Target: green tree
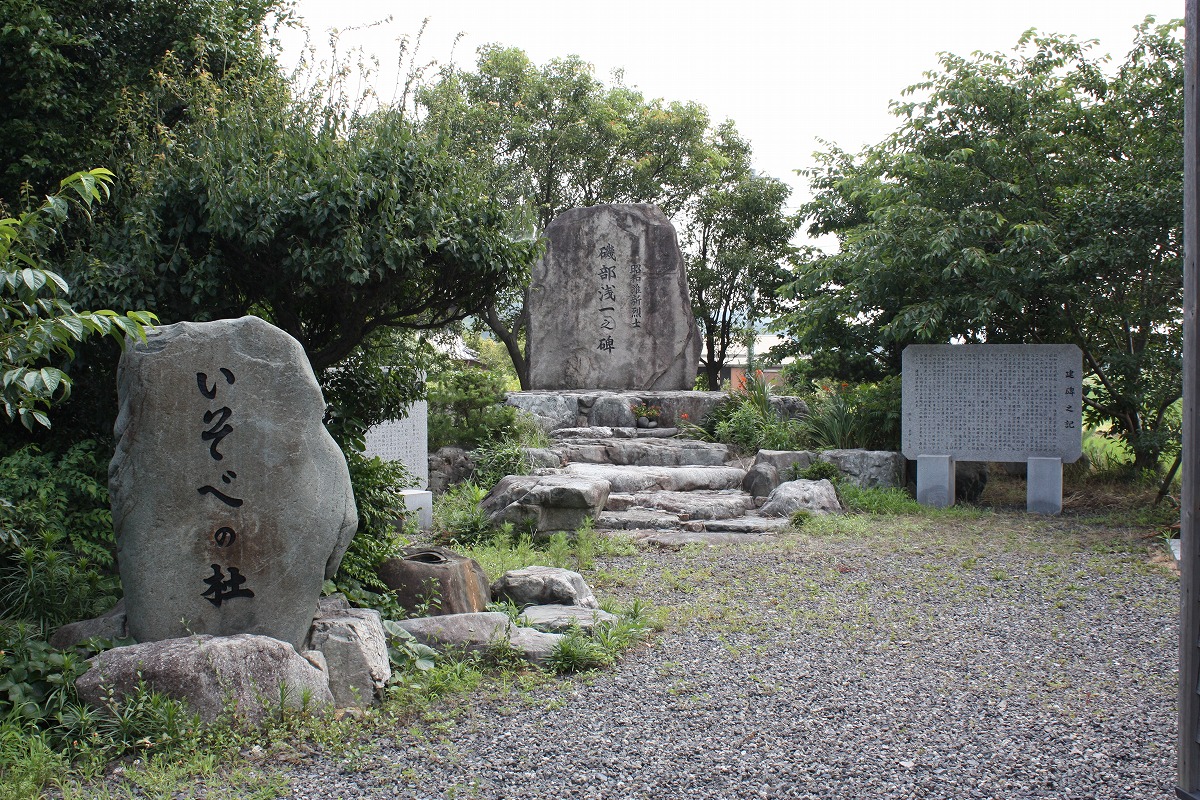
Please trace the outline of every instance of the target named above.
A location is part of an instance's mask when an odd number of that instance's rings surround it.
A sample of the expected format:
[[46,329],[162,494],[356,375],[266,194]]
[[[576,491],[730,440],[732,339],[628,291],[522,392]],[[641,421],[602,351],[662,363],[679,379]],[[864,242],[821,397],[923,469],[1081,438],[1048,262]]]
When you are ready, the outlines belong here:
[[[167,57],[156,88],[129,110],[131,154],[123,166],[132,187],[102,246],[81,254],[75,264],[87,292],[151,302],[165,320],[222,318],[254,311],[300,340],[317,372],[343,360],[376,331],[387,328],[435,328],[479,312],[498,293],[510,289],[524,275],[536,249],[511,233],[510,216],[465,167],[442,152],[399,109],[385,108],[368,113],[324,82],[299,95],[271,62],[262,61],[239,73],[226,72],[221,86],[205,66]],[[172,125],[152,124],[164,109],[186,108],[188,113]]]
[[[638,90],[625,86],[619,73],[610,87],[594,77],[591,66],[575,56],[553,60],[539,68],[519,49],[490,45],[480,48],[475,70],[447,69],[438,80],[418,91],[418,101],[444,147],[483,171],[486,186],[510,208],[522,210],[531,236],[538,235],[555,216],[570,208],[608,203],[655,202],[669,215],[675,214],[704,186],[714,179],[721,162],[708,135],[709,117],[701,104],[647,100]],[[524,285],[497,295],[482,317],[507,348],[523,388],[527,388],[529,372],[524,340],[527,316]]]
[[35,424],[49,428],[51,423],[47,412],[52,404],[70,396],[71,377],[54,363],[74,355],[72,345],[95,335],[112,335],[123,345],[128,335],[145,340],[143,328],[157,320],[152,313],[134,311],[124,315],[111,311],[82,312],[74,310],[67,300],[68,284],[61,276],[40,266],[40,251],[57,237],[57,227],[67,220],[72,205],[86,214],[93,205],[108,196],[112,173],[104,168],[78,172],[62,180],[57,191],[47,196],[40,205],[15,217],[0,218],[0,395],[6,416],[32,430]]
[[261,55],[263,28],[270,20],[288,18],[284,0],[0,0],[0,84],[5,87],[4,114],[0,116],[0,204],[18,207],[22,183],[30,183],[37,194],[53,191],[59,178],[81,163],[111,163],[119,129],[118,118],[123,94],[143,92],[153,84],[156,67],[167,52],[194,63],[204,59],[219,78],[226,70]]
[[789,242],[799,224],[785,209],[791,188],[780,180],[754,173],[750,166],[750,145],[740,138],[730,122],[716,131],[717,149],[724,157],[724,166],[715,182],[704,188],[689,206],[683,239],[687,252],[690,299],[704,338],[703,364],[708,388],[719,388],[721,371],[726,362],[730,345],[753,334],[756,321],[776,313],[775,296],[789,274],[783,263],[792,251]]
[[1090,424],[1108,420],[1134,452],[1137,468],[1154,467],[1162,453],[1178,445],[1171,407],[1180,396],[1182,95],[1183,52],[1178,23],[1156,26],[1147,18],[1125,60],[1109,77],[1087,44],[1070,37],[1024,34],[1013,54],[941,55],[939,68],[905,93],[915,98],[892,106],[902,125],[886,140],[854,158],[833,146],[807,174],[816,196],[802,211],[813,233],[836,233],[841,251],[804,260],[798,277],[785,291],[795,304],[784,325],[806,353],[852,348],[855,358],[825,359],[849,365],[873,362],[895,372],[903,346],[916,341],[1073,342],[1082,349],[1088,373],[1084,412]]

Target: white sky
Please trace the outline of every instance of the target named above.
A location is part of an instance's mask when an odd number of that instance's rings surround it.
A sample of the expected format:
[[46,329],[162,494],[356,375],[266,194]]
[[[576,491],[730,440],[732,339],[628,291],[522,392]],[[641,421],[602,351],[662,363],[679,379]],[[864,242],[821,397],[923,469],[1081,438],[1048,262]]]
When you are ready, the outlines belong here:
[[[555,57],[577,54],[594,65],[598,77],[607,83],[612,69],[624,68],[625,82],[651,97],[704,103],[715,121],[731,117],[754,148],[756,169],[793,184],[793,207],[807,197],[803,180],[792,171],[809,166],[822,138],[852,152],[881,140],[898,125],[887,104],[937,65],[937,52],[1009,51],[1026,28],[1100,40],[1097,52],[1110,54],[1119,64],[1131,46],[1134,26],[1149,14],[1161,22],[1183,16],[1183,0],[794,0],[790,2],[755,0],[432,0],[299,0],[297,10],[314,33],[359,26],[391,17],[391,23],[343,35],[343,45],[357,45],[381,62],[380,96],[390,97],[399,36],[418,33],[423,18],[429,18],[418,61],[454,59],[461,66],[474,66],[476,47],[491,42],[522,48],[539,65]],[[298,57],[300,47],[293,42],[286,53]],[[456,34],[466,34],[452,50]]]

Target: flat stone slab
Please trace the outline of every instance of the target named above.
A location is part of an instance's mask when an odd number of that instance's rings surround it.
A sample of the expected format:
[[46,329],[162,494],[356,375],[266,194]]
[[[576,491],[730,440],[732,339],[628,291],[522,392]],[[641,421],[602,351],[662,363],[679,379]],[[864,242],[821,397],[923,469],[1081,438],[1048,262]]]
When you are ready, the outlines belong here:
[[575,626],[588,633],[599,624],[615,624],[619,618],[614,614],[598,609],[556,604],[528,606],[519,618],[520,624],[545,632],[554,633],[566,633]]
[[550,437],[559,440],[580,439],[621,439],[636,438],[638,429],[631,427],[587,426],[589,427],[567,427],[557,429],[551,432]]
[[690,492],[654,491],[629,494],[610,494],[605,511],[624,511],[638,508],[659,510],[685,516],[690,520],[730,519],[744,515],[753,508],[753,498],[739,490],[697,490]]
[[629,510],[604,512],[596,518],[596,528],[604,530],[620,530],[629,531],[652,530],[674,530],[686,528],[694,530],[702,530],[702,522],[682,522],[677,514],[653,509],[633,508]]
[[760,543],[769,539],[769,534],[757,533],[709,532],[652,532],[648,531],[633,537],[636,543],[643,546],[675,550],[694,544],[712,546]]
[[746,472],[738,468],[725,466],[653,467],[578,463],[566,465],[561,472],[574,476],[609,481],[612,492],[631,493],[654,489],[670,491],[691,491],[699,489],[739,489]]
[[783,518],[773,518],[751,515],[738,518],[721,520],[712,520],[704,522],[704,529],[708,532],[753,533],[773,533],[782,531],[790,528],[790,520]]
[[549,659],[562,636],[513,625],[506,614],[499,612],[476,613],[445,615],[404,620],[397,623],[422,643],[440,652],[451,651],[486,652],[507,643],[518,651],[525,660],[543,666]]
[[650,438],[628,439],[579,438],[564,443],[555,450],[566,462],[579,463],[603,463],[628,466],[724,466],[730,455],[728,445],[685,439],[666,439]]

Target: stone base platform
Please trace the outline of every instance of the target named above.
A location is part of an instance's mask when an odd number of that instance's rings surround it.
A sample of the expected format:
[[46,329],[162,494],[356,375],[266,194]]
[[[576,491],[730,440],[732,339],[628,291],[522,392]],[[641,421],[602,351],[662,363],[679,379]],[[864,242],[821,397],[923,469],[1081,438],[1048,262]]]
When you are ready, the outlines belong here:
[[[727,395],[719,391],[688,391],[543,390],[537,391],[509,392],[506,403],[532,414],[544,430],[550,432],[563,428],[605,427],[636,429],[636,435],[655,435],[651,431],[675,427],[680,420],[699,425]],[[775,396],[770,399],[778,412],[791,418],[807,416],[807,406],[799,397]],[[637,429],[633,408],[639,405],[657,406],[660,410],[657,429]]]

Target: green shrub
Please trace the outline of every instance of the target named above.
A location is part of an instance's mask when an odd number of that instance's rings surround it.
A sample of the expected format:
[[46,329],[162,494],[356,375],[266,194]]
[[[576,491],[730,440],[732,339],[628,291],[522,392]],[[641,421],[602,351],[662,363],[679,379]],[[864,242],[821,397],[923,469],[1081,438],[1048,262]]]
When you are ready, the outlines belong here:
[[506,476],[529,474],[534,468],[526,450],[533,448],[543,448],[549,446],[549,440],[531,415],[517,411],[510,427],[493,438],[485,440],[471,452],[471,459],[475,463],[471,481],[488,492]]
[[64,454],[41,453],[36,446],[26,446],[0,460],[0,619],[28,620],[44,631],[69,621],[94,616],[109,609],[121,595],[115,572],[115,545],[107,487],[108,450],[94,441],[83,441],[69,448]]
[[504,404],[506,387],[503,376],[474,367],[455,365],[447,368],[431,379],[428,386],[429,432],[429,446],[431,450],[453,445],[470,449],[486,442],[499,439],[516,425],[517,410]]
[[452,486],[434,501],[434,538],[440,542],[457,546],[472,546],[493,538],[495,532],[488,522],[487,515],[480,507],[480,502],[486,497],[488,490],[471,481]]
[[807,398],[809,413],[801,426],[804,443],[814,449],[852,449],[899,450],[901,405],[900,376],[892,376],[875,383],[852,386],[848,383],[818,382],[815,391]]
[[401,462],[385,460],[350,451],[347,459],[359,518],[359,526],[343,558],[335,580],[336,590],[344,593],[358,604],[367,597],[360,594],[361,589],[385,594],[389,589],[379,580],[376,570],[381,562],[398,554],[409,542],[397,525],[403,523],[406,508],[401,490],[414,486],[416,481]]
[[789,470],[790,479],[819,480],[829,480],[833,482],[840,481],[842,476],[838,467],[830,462],[818,460],[803,469],[796,463]]
[[732,392],[716,406],[705,422],[714,440],[728,444],[743,453],[751,453],[761,449],[788,450],[797,449],[799,445],[800,426],[791,420],[782,418],[771,405],[769,384],[758,375],[747,379],[745,387],[740,391]]
[[852,512],[886,515],[903,514],[928,514],[930,509],[919,504],[902,489],[894,488],[863,488],[853,484],[843,483],[838,488],[839,498],[847,511]]

